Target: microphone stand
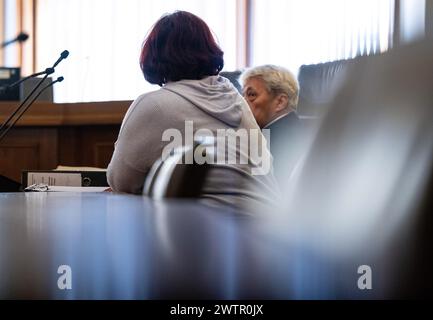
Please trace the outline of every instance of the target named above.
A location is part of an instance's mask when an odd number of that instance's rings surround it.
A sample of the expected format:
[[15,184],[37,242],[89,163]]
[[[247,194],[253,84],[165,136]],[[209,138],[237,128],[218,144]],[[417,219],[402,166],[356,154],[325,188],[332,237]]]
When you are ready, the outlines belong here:
[[[39,88],[46,79],[50,73],[54,73],[54,68],[64,59],[69,55],[69,52],[66,50],[61,53],[60,58],[56,61],[52,68],[48,68],[45,72],[45,76],[41,79],[31,92],[26,98],[14,111],[5,121],[0,128],[0,143],[9,131],[24,114],[40,95],[43,91],[55,83],[63,81],[63,77],[59,77],[57,80],[46,86],[34,97],[26,107],[24,107],[25,105]],[[21,184],[6,177],[0,175],[0,192],[16,192],[21,191]],[[17,118],[10,125],[11,120],[18,114]],[[21,80],[13,84],[14,85],[19,84]]]
[[[42,84],[45,81],[49,74],[51,74],[55,72],[55,68],[61,61],[65,59],[69,56],[69,52],[68,50],[64,50],[61,54],[60,56],[51,68],[47,68],[44,72],[40,72],[39,74],[45,73],[45,76],[41,79],[37,85],[26,98],[14,111],[6,120],[2,125],[0,128],[0,142],[4,137],[8,130],[10,129],[6,129],[6,133],[5,132],[1,133],[6,127],[12,119],[21,109],[25,104]],[[29,78],[35,76],[33,75],[30,76],[24,79],[20,80],[10,86],[14,86],[24,81]],[[28,108],[29,107],[25,108],[24,112],[28,109]],[[23,115],[19,115],[19,119],[21,116]]]
[[29,79],[32,78],[45,74],[49,75],[55,72],[54,68],[48,68],[44,71],[43,71],[30,75],[15,82],[11,84],[6,86],[0,87],[0,94],[2,94],[15,87]]
[[[40,90],[33,98],[30,102],[22,111],[10,126],[6,128],[1,135],[0,140],[0,141],[6,136],[9,131],[24,114],[27,110],[37,99],[42,93],[44,91],[51,86],[58,82],[60,82],[64,80],[63,76],[58,78],[53,82],[47,85]],[[21,191],[22,185],[19,183],[15,181],[4,176],[0,175],[0,192],[17,192]],[[29,97],[31,96],[30,94]]]
[[[11,120],[12,120],[17,113],[22,109],[25,104],[42,84],[46,79],[48,76],[48,74],[45,74],[45,75],[38,83],[33,89],[29,95],[26,98],[13,112],[6,120],[2,125],[0,128],[0,143],[4,136],[5,136],[4,132],[6,132],[7,134],[8,129],[6,128]],[[1,132],[4,131],[3,133]]]
[[[3,139],[12,127],[12,125],[8,127],[7,126],[12,119],[20,110],[23,106],[30,98],[34,93],[41,85],[44,80],[48,77],[47,73],[45,76],[32,91],[28,96],[14,111],[7,119],[0,128],[0,141]],[[17,192],[21,191],[21,184],[8,178],[4,176],[0,175],[0,192]],[[22,116],[23,113],[17,117],[19,118]],[[5,130],[2,129],[5,128]]]
[[15,43],[16,42],[21,42],[19,43],[26,41],[29,37],[29,35],[23,32],[21,32],[17,37],[11,40],[4,42],[0,44],[0,48],[4,48],[11,44]]
[[[12,123],[1,132],[1,129],[0,132],[0,142],[1,142],[10,130],[10,129],[14,127],[14,126],[24,114],[37,99],[42,93],[44,91],[48,88],[54,85],[55,83],[63,81],[65,79],[62,77],[58,77],[55,81],[49,84],[42,88],[30,102],[27,106],[23,107],[18,115]],[[28,98],[31,97],[34,91],[32,91]],[[44,79],[42,79],[42,80],[38,85],[40,86]],[[22,108],[21,105],[20,108],[16,108],[18,109]],[[11,119],[14,117],[8,117]],[[28,99],[24,100],[27,101]]]

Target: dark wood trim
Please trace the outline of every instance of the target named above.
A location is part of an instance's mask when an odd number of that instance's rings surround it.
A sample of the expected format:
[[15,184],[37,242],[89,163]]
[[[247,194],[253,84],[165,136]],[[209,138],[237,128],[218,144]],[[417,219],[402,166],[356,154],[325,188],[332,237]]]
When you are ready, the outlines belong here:
[[[16,126],[53,126],[74,125],[78,126],[83,125],[98,125],[121,124],[124,116],[132,101],[111,101],[107,102],[68,103],[61,103],[37,102],[31,106],[27,113],[17,122]],[[16,107],[19,102],[0,102],[0,123],[3,123]]]
[[400,0],[394,0],[394,11],[393,26],[392,35],[391,48],[393,47],[397,47],[400,45],[401,41],[401,5]]
[[248,0],[236,0],[236,29],[237,27],[236,34],[236,68],[239,70],[243,68],[247,65],[248,55],[248,43],[247,39],[248,33],[248,27],[247,4]]
[[37,23],[36,25],[37,17],[37,0],[31,0],[32,2],[32,33],[33,37],[32,48],[32,73],[36,72],[36,65],[37,59],[36,61],[37,55],[36,56],[37,34]]
[[[17,34],[22,31],[23,31],[23,15],[22,0],[15,0],[16,6],[16,10],[17,14],[16,19],[16,28]],[[22,66],[23,59],[22,55],[23,49],[23,45],[20,41],[20,43],[17,43],[17,52],[16,57],[17,55],[18,66]]]
[[245,0],[245,4],[246,24],[246,31],[245,35],[246,47],[246,65],[247,67],[251,66],[252,62],[252,37],[253,39],[252,30],[252,23],[253,5],[252,0]]
[[433,1],[431,0],[426,0],[425,15],[425,34],[427,38],[433,39]]
[[[4,0],[0,0],[0,43],[4,41],[4,37],[5,21],[4,2]],[[3,50],[0,50],[0,65],[4,66],[4,57]]]

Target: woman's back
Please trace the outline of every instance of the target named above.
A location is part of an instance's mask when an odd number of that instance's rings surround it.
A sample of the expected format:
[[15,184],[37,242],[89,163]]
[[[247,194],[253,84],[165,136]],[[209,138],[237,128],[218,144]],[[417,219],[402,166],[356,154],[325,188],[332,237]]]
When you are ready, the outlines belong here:
[[215,75],[201,80],[185,80],[169,83],[159,90],[140,96],[130,107],[122,125],[114,154],[108,170],[109,181],[114,190],[135,193],[140,193],[145,177],[153,163],[159,159],[163,159],[175,148],[186,145],[191,145],[196,138],[210,135],[215,141],[215,156],[203,190],[203,198],[211,199],[234,206],[249,200],[266,201],[275,186],[271,170],[271,159],[264,139],[245,101],[227,79]]
[[[210,169],[205,181],[201,198],[243,208],[260,203],[275,200],[268,197],[276,191],[272,172],[271,159],[266,143],[254,118],[244,99],[227,79],[218,76],[224,65],[223,52],[216,42],[207,24],[197,16],[185,11],[177,11],[163,16],[157,21],[144,41],[140,57],[140,66],[146,81],[161,86],[160,90],[143,95],[136,99],[128,111],[123,122],[107,174],[109,183],[114,191],[141,193],[145,178],[155,161],[166,158],[173,149],[182,146],[192,147],[195,139],[204,136],[212,136],[214,143],[214,159],[208,161]],[[187,165],[197,161],[195,152],[192,159],[184,159]],[[195,162],[200,164],[203,159]]]

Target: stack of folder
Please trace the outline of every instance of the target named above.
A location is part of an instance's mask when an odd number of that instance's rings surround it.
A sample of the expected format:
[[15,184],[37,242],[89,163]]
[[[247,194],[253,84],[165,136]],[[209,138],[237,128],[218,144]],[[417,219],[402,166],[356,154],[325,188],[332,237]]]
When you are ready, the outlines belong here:
[[22,185],[24,189],[32,185],[39,184],[44,184],[48,186],[80,187],[108,187],[108,184],[105,169],[80,167],[77,168],[73,167],[59,167],[55,170],[30,170],[22,172]]

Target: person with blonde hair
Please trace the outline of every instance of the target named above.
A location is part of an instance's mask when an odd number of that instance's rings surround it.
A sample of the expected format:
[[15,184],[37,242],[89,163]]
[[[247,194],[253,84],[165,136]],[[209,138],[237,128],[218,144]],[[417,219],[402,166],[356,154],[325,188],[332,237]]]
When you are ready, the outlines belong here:
[[243,95],[249,106],[260,128],[270,130],[270,151],[274,158],[274,162],[275,176],[281,181],[285,180],[295,167],[300,155],[300,139],[302,127],[301,123],[296,111],[299,97],[299,84],[294,74],[284,67],[273,65],[263,65],[248,69],[241,74],[241,81],[243,89]]

